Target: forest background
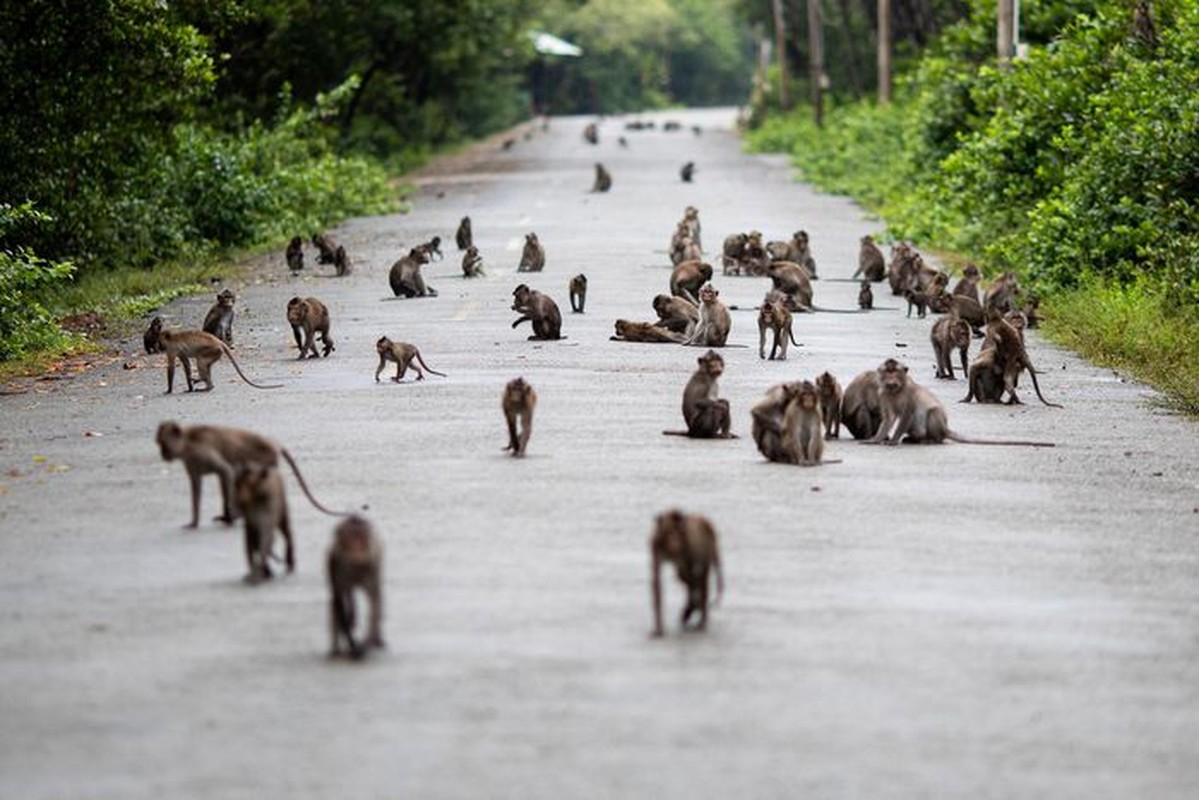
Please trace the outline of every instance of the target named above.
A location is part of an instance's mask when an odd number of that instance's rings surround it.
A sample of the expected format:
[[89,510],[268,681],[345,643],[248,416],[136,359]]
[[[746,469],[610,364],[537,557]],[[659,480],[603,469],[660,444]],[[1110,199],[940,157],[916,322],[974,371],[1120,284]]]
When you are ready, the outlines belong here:
[[[0,369],[29,371],[87,345],[72,322],[120,326],[183,292],[196,291],[236,251],[277,246],[298,232],[310,234],[349,216],[394,211],[404,203],[403,174],[431,156],[540,114],[611,114],[674,106],[745,105],[749,147],[791,153],[804,178],[829,191],[850,194],[882,217],[880,234],[938,251],[951,266],[973,260],[989,274],[1013,268],[1042,302],[1048,334],[1092,358],[1127,370],[1161,388],[1173,406],[1199,414],[1199,57],[1199,0],[1026,0],[1020,4],[1019,39],[1028,52],[1003,69],[995,61],[995,0],[890,0],[896,86],[890,103],[877,103],[877,0],[818,0],[823,72],[811,68],[808,0],[327,0],[177,0],[31,0],[0,6],[0,97],[7,111],[0,129]],[[817,126],[808,102],[780,108],[778,58],[763,44],[775,40],[776,10],[782,18],[791,98],[811,98],[819,85],[824,124]],[[579,58],[538,54],[532,31],[548,31],[583,48]]]

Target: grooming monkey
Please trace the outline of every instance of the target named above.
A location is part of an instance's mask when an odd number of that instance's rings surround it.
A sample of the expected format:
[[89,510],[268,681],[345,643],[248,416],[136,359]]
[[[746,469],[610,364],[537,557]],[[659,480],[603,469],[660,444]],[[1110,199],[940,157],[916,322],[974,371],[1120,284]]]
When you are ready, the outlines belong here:
[[226,355],[243,381],[255,388],[262,389],[282,388],[280,384],[264,385],[256,383],[247,377],[226,344],[217,337],[202,331],[178,331],[160,330],[158,337],[159,346],[166,354],[167,393],[172,393],[176,358],[181,362],[189,393],[195,390],[189,361],[194,358],[197,364],[198,381],[207,385],[203,391],[211,391],[214,386],[211,376],[212,364]]
[[182,460],[188,475],[191,494],[191,521],[184,527],[197,528],[203,475],[216,474],[220,480],[223,511],[216,519],[231,524],[236,517],[233,504],[235,479],[238,468],[255,466],[278,467],[280,455],[288,463],[306,496],[315,508],[332,516],[345,516],[328,509],[315,499],[291,454],[267,437],[242,429],[223,426],[200,425],[184,427],[173,421],[163,421],[158,427],[155,439],[164,461]]
[[712,274],[712,266],[706,263],[696,260],[679,262],[672,271],[669,284],[671,295],[681,297],[689,301],[698,307],[699,303],[698,294],[701,287],[710,281]]
[[811,311],[813,293],[809,275],[806,269],[797,263],[782,261],[771,263],[765,274],[770,277],[774,290],[785,296],[787,307],[792,311]]
[[[1009,322],[1003,318],[997,308],[990,306],[987,310],[987,332],[982,351],[994,350],[993,360],[994,368],[1002,372],[1003,387],[1008,396],[1008,404],[1019,404],[1020,402],[1015,390],[1020,373],[1024,370],[1028,371],[1038,398],[1047,406],[1061,408],[1061,405],[1047,401],[1041,394],[1036,376],[1037,372],[1028,355],[1023,342],[1022,334]],[[974,395],[974,383],[972,379],[970,392],[962,402],[968,402]],[[981,374],[979,380],[985,380]],[[985,402],[980,396],[980,402]]]
[[681,435],[693,438],[738,438],[730,433],[731,417],[728,400],[719,398],[718,379],[723,374],[724,364],[723,358],[712,349],[697,359],[698,367],[685,386],[682,401],[682,412],[687,428],[687,432],[663,431],[665,435]]
[[[357,659],[364,656],[367,648],[385,648],[381,628],[383,612],[382,590],[383,568],[383,551],[382,542],[368,521],[355,514],[338,524],[333,533],[333,540],[326,557],[326,574],[330,590],[330,657],[338,657],[345,650],[351,657]],[[366,640],[356,641],[354,633],[356,618],[356,590],[361,590],[366,596],[369,608]]]
[[338,244],[334,239],[326,234],[314,234],[311,238],[312,242],[318,249],[318,264],[331,264],[335,266],[336,273],[339,277],[348,274],[351,270],[349,259],[343,247]]
[[687,589],[687,602],[680,616],[680,626],[685,629],[692,615],[698,613],[697,631],[706,628],[708,614],[709,576],[714,572],[716,584],[716,603],[723,594],[723,579],[716,532],[707,517],[696,514],[686,514],[676,509],[657,515],[650,539],[651,565],[651,588],[654,620],[653,637],[661,637],[664,633],[662,606],[661,569],[664,563],[674,564],[678,576]]
[[584,313],[588,282],[585,274],[580,273],[570,280],[568,290],[572,313]]
[[229,287],[216,294],[216,302],[211,306],[204,319],[202,326],[203,331],[213,335],[225,342],[231,348],[233,344],[232,327],[234,319],[234,306],[236,299],[235,293]]
[[410,365],[417,374],[416,381],[424,380],[424,374],[422,370],[444,377],[449,377],[444,373],[434,370],[425,363],[417,347],[409,343],[393,341],[384,335],[376,342],[376,348],[380,358],[374,381],[379,382],[379,376],[389,360],[397,364],[396,375],[392,378],[393,382],[400,382]]
[[272,552],[275,528],[279,529],[285,543],[285,561],[288,573],[294,572],[295,564],[294,545],[282,479],[277,467],[252,464],[239,468],[235,481],[235,504],[243,518],[245,547],[248,568],[247,581],[253,584],[273,577],[269,562]]
[[652,305],[659,318],[655,325],[673,332],[689,337],[698,321],[699,313],[697,306],[685,298],[662,294],[658,294],[654,299]]
[[543,270],[546,262],[545,250],[535,232],[531,232],[526,235],[521,257],[518,268],[519,272],[533,271],[538,272]]
[[708,282],[699,291],[699,320],[685,344],[708,347],[725,347],[731,329],[732,319],[727,306],[718,298],[719,292]]
[[784,433],[784,415],[789,404],[795,397],[798,387],[796,383],[774,385],[767,392],[764,398],[751,408],[752,425],[751,430],[752,436],[760,452],[768,461],[780,463],[792,463],[792,449],[783,445],[785,440],[794,437],[794,432]]
[[881,425],[883,416],[878,373],[876,370],[867,370],[856,376],[844,390],[841,406],[841,420],[855,439],[872,439]]
[[530,289],[526,284],[520,284],[513,291],[514,300],[511,309],[521,314],[512,324],[513,330],[523,321],[530,321],[534,333],[527,338],[530,340],[561,340],[561,314],[555,302],[548,296],[538,291]]
[[969,439],[958,434],[949,428],[945,409],[930,391],[910,379],[907,367],[892,359],[887,359],[878,369],[883,419],[881,427],[870,442],[897,445],[902,440],[914,443],[941,443],[947,439],[963,443],[994,445],[1012,445],[1042,447],[1052,447],[1054,443],[1029,441]]
[[[513,457],[522,457],[525,453],[531,432],[532,419],[537,399],[536,391],[522,378],[518,377],[507,383],[503,392],[501,403],[509,435],[509,443],[504,449],[510,451]],[[517,424],[518,416],[520,421],[519,434]]]
[[299,352],[298,359],[304,359],[309,352],[311,358],[319,357],[315,341],[316,334],[320,333],[322,344],[323,356],[327,357],[335,348],[329,333],[330,323],[328,308],[315,297],[301,298],[297,296],[288,301],[286,316],[292,330]]

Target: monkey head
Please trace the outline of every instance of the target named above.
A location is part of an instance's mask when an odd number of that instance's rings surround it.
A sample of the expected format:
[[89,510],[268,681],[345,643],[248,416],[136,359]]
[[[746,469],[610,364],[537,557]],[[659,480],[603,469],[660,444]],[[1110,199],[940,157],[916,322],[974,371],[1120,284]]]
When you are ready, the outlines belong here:
[[369,555],[373,533],[369,522],[358,515],[352,515],[337,525],[334,532],[334,549],[339,553],[352,559],[356,557],[364,559]]
[[518,311],[527,305],[530,296],[532,291],[527,285],[522,283],[515,288],[513,292],[514,301],[511,309]]
[[699,368],[713,378],[717,378],[722,375],[724,368],[724,362],[722,357],[713,350],[709,349],[704,355],[699,357],[697,361]]
[[821,394],[831,394],[835,393],[836,385],[836,380],[832,374],[826,371],[816,378],[815,385],[818,390]]
[[392,350],[392,341],[386,336],[382,336],[377,340],[376,347],[377,353],[381,354],[386,353],[390,353]]
[[286,313],[288,321],[292,326],[300,324],[307,315],[308,311],[308,302],[297,296],[289,300]]
[[908,367],[889,357],[877,370],[881,391],[888,393],[897,394],[906,387],[908,379]]
[[865,235],[861,237],[860,242],[862,245],[867,246],[874,245],[875,241],[871,235]]
[[160,423],[156,435],[156,441],[160,448],[161,457],[166,461],[172,461],[182,455],[184,439],[182,427],[176,422],[172,420]]
[[235,293],[230,288],[224,288],[221,292],[217,293],[216,298],[218,305],[222,307],[231,307],[234,305],[236,297]]
[[963,269],[963,276],[970,278],[979,278],[981,275],[979,268],[975,265],[971,263],[966,265]]
[[701,302],[705,304],[714,302],[717,300],[719,293],[710,283],[706,283],[699,289],[699,298]]
[[809,236],[807,232],[803,230],[798,230],[793,235],[794,241],[802,246],[806,247],[809,242]]
[[816,411],[819,407],[819,394],[815,385],[810,380],[804,380],[798,386],[796,390],[796,396],[801,408],[810,411]]
[[674,509],[658,515],[655,520],[655,531],[653,539],[654,547],[668,559],[677,562],[683,553],[685,541],[684,516],[680,510]]

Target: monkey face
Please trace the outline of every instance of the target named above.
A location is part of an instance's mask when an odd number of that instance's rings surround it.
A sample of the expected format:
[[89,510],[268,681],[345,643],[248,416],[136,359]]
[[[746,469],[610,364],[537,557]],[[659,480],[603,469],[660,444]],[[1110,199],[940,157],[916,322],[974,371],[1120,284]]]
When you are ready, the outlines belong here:
[[907,367],[892,359],[888,359],[879,367],[878,372],[881,387],[884,392],[898,393],[904,388],[907,378]]
[[723,374],[724,364],[722,357],[710,349],[705,355],[697,359],[700,368],[713,378],[719,377]]

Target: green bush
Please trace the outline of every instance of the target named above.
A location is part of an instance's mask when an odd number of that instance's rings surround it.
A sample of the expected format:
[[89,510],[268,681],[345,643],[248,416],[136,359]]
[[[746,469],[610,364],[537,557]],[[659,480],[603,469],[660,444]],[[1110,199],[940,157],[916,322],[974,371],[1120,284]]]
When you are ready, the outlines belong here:
[[[26,248],[0,250],[0,362],[16,359],[38,350],[63,349],[73,340],[60,329],[52,315],[41,300],[42,293],[71,278],[75,268],[70,262],[53,262],[38,257]],[[0,203],[0,240],[6,237],[14,228],[49,223],[49,217],[37,211],[29,203],[17,207]]]

